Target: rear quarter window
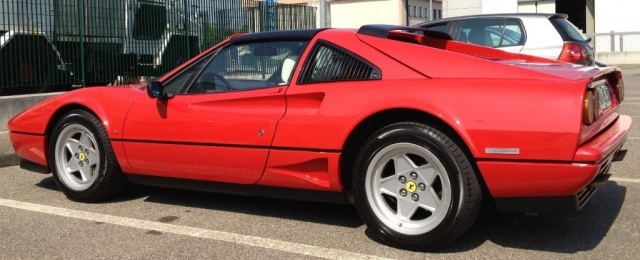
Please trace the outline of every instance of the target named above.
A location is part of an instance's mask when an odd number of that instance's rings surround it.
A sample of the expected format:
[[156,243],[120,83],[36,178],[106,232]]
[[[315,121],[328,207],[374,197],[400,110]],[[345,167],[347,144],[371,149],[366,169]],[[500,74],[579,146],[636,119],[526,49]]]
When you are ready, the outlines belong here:
[[326,42],[320,41],[314,47],[307,62],[304,67],[300,77],[299,84],[320,83],[326,82],[347,81],[378,80],[381,79],[381,71],[376,66],[360,57],[350,52],[332,44]]
[[550,18],[550,21],[553,25],[558,31],[563,39],[563,40],[568,41],[577,41],[586,42],[588,38],[574,25],[569,21],[565,19],[560,17]]

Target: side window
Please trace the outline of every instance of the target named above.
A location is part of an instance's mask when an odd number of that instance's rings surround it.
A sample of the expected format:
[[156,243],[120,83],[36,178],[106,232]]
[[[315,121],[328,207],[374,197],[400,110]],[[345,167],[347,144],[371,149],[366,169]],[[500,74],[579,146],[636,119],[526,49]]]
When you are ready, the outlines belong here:
[[461,22],[455,40],[465,42],[491,47],[504,47],[522,45],[523,41],[522,27],[519,21],[515,19],[469,19]]
[[299,82],[300,84],[342,81],[373,80],[381,79],[381,72],[377,67],[354,54],[325,42],[318,42],[310,54],[310,57],[304,67]]
[[279,86],[288,84],[298,59],[308,42],[306,41],[283,41],[261,42],[241,43],[229,45],[224,47],[218,52],[214,56],[187,91],[189,93],[207,93],[246,90]]
[[502,38],[503,26],[501,25],[493,25],[485,28],[485,34],[488,35],[488,39],[487,46],[492,47],[500,47]]
[[208,62],[212,55],[207,55],[209,56],[204,57],[200,60],[188,68],[184,70],[178,75],[169,80],[165,85],[165,92],[171,94],[175,94],[179,92],[184,86],[192,81],[202,69],[207,62]]
[[521,23],[517,20],[513,19],[507,19],[502,40],[501,47],[513,46],[524,45],[524,36]]

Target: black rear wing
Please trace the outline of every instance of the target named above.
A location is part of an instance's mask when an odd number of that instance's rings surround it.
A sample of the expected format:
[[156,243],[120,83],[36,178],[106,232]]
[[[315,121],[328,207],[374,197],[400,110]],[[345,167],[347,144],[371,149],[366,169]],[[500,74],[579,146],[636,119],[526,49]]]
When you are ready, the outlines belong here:
[[372,36],[380,38],[388,38],[390,31],[402,31],[413,32],[420,31],[424,35],[429,37],[441,39],[446,40],[453,40],[453,38],[447,33],[439,31],[428,29],[416,27],[403,26],[393,25],[389,25],[373,24],[371,25],[364,25],[360,27],[357,33],[360,34]]

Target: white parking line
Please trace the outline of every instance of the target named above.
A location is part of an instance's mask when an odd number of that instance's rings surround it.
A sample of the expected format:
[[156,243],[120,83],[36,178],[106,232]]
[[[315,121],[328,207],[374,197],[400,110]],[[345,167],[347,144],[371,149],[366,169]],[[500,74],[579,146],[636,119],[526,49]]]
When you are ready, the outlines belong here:
[[640,183],[640,179],[634,178],[628,178],[616,177],[612,177],[608,180],[619,182],[637,183]]
[[303,255],[321,258],[334,259],[387,259],[375,256],[334,249],[302,244],[259,237],[206,229],[175,225],[131,218],[122,217],[55,207],[0,198],[0,206],[8,207],[47,214],[90,221],[101,222],[127,227],[171,233],[175,234],[221,241],[276,250]]

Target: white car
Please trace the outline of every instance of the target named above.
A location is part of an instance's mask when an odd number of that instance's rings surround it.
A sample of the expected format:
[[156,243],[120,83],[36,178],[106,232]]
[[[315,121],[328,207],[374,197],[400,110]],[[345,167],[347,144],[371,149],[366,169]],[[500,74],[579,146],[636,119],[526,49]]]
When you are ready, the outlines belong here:
[[415,27],[432,29],[448,33],[457,41],[465,42],[497,48],[505,51],[519,53],[590,66],[595,64],[593,48],[588,44],[591,40],[570,22],[566,14],[545,14],[537,13],[533,14],[516,13],[512,14],[493,14],[453,17],[419,24]]

